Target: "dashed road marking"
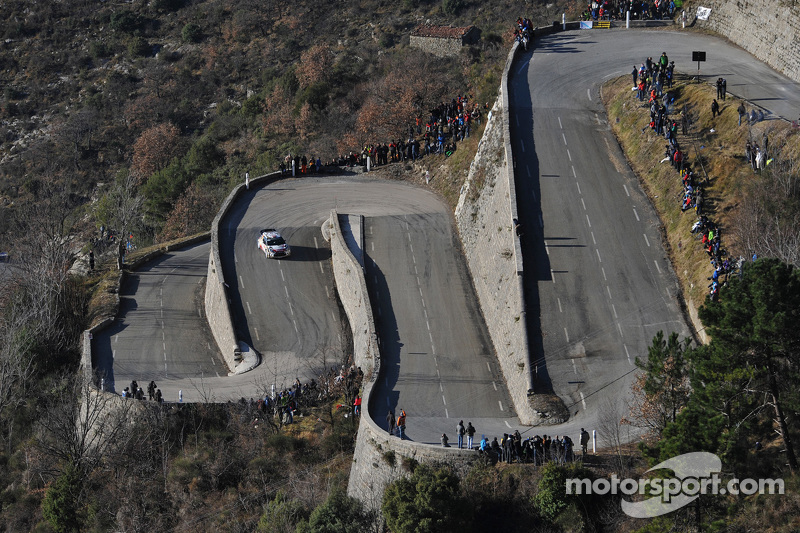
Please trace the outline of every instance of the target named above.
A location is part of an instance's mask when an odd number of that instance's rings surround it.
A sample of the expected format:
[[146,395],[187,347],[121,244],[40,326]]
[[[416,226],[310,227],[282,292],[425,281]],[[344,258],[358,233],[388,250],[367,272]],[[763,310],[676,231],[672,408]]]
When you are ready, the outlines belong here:
[[499,390],[498,389],[497,385],[495,381],[492,381],[493,386],[495,391]]
[[646,234],[643,234],[645,240],[648,247],[650,247],[650,244],[649,239],[648,239]]
[[590,232],[594,245],[597,245],[597,242],[593,231],[591,232]]
[[568,159],[571,161],[572,161],[571,154],[568,148],[567,150]]
[[487,360],[486,364],[488,371],[491,372],[491,368],[489,363]]
[[520,144],[522,152],[526,152],[525,151],[524,143],[521,138],[520,140]]
[[599,262],[602,262],[601,255],[600,257],[599,249],[596,249],[596,252]]
[[563,313],[562,305],[560,299],[561,298],[557,298],[557,302],[559,310],[559,312]]
[[320,262],[319,264],[318,262],[320,270],[322,274],[326,273],[324,271],[322,262]]
[[498,400],[498,404],[501,411],[505,411],[504,410],[503,406],[502,401]]
[[640,220],[637,210],[634,208],[633,210],[635,217],[637,221],[641,221]]
[[280,274],[283,282],[287,281],[285,279],[284,273],[282,269],[280,269]]
[[564,327],[564,331],[566,339],[566,342],[569,343],[569,337],[568,332],[566,327]]
[[577,369],[575,361],[575,359],[571,359],[570,361],[571,361],[573,368],[574,373],[577,374]]
[[539,214],[539,221],[540,227],[544,228],[543,227],[543,219],[541,214]]
[[552,269],[550,269],[551,278],[554,284],[555,284],[556,281],[555,280],[554,270]]
[[606,286],[607,291],[609,298],[609,299],[613,299],[610,291],[610,287],[608,286]]
[[293,320],[293,323],[295,331],[299,334],[299,331],[296,320]]
[[560,116],[559,115],[558,120],[560,129],[563,129],[563,127]]
[[512,428],[508,422],[509,421],[504,421],[506,425],[509,429],[513,429]]
[[286,286],[284,286],[285,292],[287,299],[289,298],[288,287]]
[[252,311],[250,306],[249,301],[247,302],[246,303],[248,309],[248,313],[251,315],[252,315]]
[[625,191],[627,196],[630,197],[630,194],[628,190],[626,185],[623,184],[623,187]]
[[660,275],[662,273],[660,267],[658,263],[658,261],[654,260],[654,263]]
[[581,198],[581,202],[584,210],[586,210],[586,206],[585,202],[583,198]]
[[582,194],[581,190],[580,185],[577,181],[576,184],[576,186],[579,194]]
[[256,338],[256,339],[260,341],[260,337],[258,331],[258,329],[254,327],[254,331]]
[[591,91],[591,89],[589,88],[587,88],[587,96],[590,101],[592,100]]
[[562,133],[562,138],[565,145],[567,145],[567,141],[564,133]]
[[586,216],[588,226],[591,228],[591,224],[588,214]]
[[584,392],[579,392],[579,393],[581,397],[581,401],[584,409],[585,411],[586,407],[585,397],[583,393]]
[[444,395],[442,395],[443,404],[446,405],[447,405],[446,403],[446,399]]
[[448,409],[446,407],[445,410],[446,418],[450,418],[449,417]]
[[631,360],[627,345],[623,344],[623,346],[625,350],[627,359],[629,363],[629,364],[633,365],[633,363]]
[[624,335],[622,331],[621,326],[618,322],[617,324],[618,330],[619,332],[621,337],[625,336]]
[[604,280],[607,281],[606,273],[605,272],[604,268],[601,267],[601,269],[603,276]]
[[611,305],[613,314],[615,319],[618,319],[618,315],[614,304],[612,303]]

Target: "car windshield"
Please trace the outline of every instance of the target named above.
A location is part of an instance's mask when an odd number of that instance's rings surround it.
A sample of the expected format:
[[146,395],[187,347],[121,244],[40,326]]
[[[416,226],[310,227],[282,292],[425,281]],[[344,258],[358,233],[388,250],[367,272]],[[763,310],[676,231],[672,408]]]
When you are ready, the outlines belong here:
[[267,239],[267,245],[272,246],[277,246],[286,244],[284,239],[280,237],[275,237],[277,238],[271,238]]

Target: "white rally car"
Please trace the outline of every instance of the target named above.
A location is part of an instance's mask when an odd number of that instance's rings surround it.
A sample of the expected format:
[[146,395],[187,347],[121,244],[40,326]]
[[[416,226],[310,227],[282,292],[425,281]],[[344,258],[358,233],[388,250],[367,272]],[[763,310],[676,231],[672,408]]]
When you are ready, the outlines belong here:
[[291,249],[284,239],[276,229],[262,229],[258,241],[258,248],[264,252],[267,258],[276,258],[289,257],[291,254]]

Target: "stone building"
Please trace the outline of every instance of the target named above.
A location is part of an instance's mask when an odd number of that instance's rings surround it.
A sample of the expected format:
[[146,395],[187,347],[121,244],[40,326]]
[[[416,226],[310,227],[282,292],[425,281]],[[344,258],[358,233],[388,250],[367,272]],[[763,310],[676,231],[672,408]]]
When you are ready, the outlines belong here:
[[440,26],[427,25],[423,24],[415,28],[410,37],[410,45],[441,57],[458,55],[463,46],[476,43],[479,39],[479,30],[473,26],[463,27]]

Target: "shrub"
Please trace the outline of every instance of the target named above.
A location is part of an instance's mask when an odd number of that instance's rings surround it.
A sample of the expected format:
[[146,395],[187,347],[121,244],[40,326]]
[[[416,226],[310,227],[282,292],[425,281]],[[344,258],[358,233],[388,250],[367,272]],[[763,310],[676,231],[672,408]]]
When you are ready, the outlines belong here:
[[140,28],[143,22],[142,18],[137,14],[131,11],[121,11],[111,15],[110,24],[111,30],[127,33],[131,33]]
[[190,22],[186,24],[183,28],[181,32],[181,36],[184,42],[191,43],[196,43],[200,41],[203,37],[202,30],[199,25]]
[[134,36],[128,43],[128,53],[131,58],[144,57],[150,55],[151,51],[151,47],[147,40],[140,36]]

